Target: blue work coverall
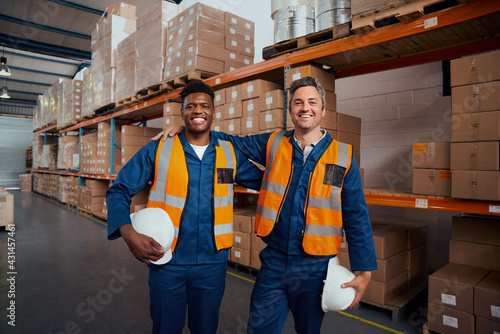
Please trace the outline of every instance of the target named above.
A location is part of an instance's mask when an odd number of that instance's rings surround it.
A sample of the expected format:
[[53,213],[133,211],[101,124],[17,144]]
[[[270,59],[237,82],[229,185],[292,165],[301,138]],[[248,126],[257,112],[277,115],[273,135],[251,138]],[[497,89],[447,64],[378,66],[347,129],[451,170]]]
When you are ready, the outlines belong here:
[[[180,334],[185,326],[186,304],[188,308],[188,326],[191,332],[203,334],[216,333],[219,315],[219,309],[224,292],[228,255],[228,249],[216,251],[213,234],[213,216],[212,201],[215,167],[215,145],[218,145],[217,137],[213,135],[201,161],[186,140],[184,130],[178,134],[184,149],[189,174],[188,197],[180,225],[178,241],[170,262],[164,265],[149,264],[150,307],[154,333],[171,333]],[[122,169],[106,196],[108,211],[108,240],[120,238],[119,229],[122,225],[132,223],[129,216],[131,199],[149,183],[154,181],[156,151],[159,141],[147,143]],[[258,190],[262,179],[262,172],[235,149],[237,164],[235,182],[245,187]]]
[[[248,324],[248,333],[257,334],[265,333],[269,334],[280,333],[289,311],[293,314],[297,333],[319,333],[324,315],[321,306],[321,297],[329,259],[334,256],[314,256],[306,254],[302,246],[303,232],[305,225],[304,210],[310,176],[317,162],[332,140],[328,132],[314,147],[304,163],[302,150],[295,142],[292,129],[285,134],[290,136],[290,142],[293,146],[293,170],[288,190],[278,220],[270,234],[262,239],[268,245],[260,254],[262,265],[257,277],[252,294]],[[369,271],[377,269],[376,259],[372,233],[358,165],[353,155],[351,167],[344,180],[341,196],[343,224],[349,248],[351,270]],[[265,166],[266,162],[266,145],[271,133],[241,137],[236,137],[216,132],[219,138],[229,141],[249,158]]]

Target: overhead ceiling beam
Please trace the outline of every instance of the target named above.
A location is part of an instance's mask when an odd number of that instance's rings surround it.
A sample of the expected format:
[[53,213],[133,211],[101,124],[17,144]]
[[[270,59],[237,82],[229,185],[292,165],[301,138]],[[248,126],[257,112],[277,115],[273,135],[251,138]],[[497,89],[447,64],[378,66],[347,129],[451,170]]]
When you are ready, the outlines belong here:
[[25,80],[13,79],[9,77],[5,79],[7,80],[5,81],[9,82],[13,82],[25,84],[29,84],[43,86],[50,87],[52,84],[43,83],[39,82],[27,81]]
[[63,77],[64,78],[72,78],[72,76],[58,73],[42,71],[31,69],[13,66],[9,65],[9,68],[15,70],[16,70],[33,73],[46,75]]
[[[5,99],[1,99],[0,97],[0,102],[4,104],[11,103],[24,103],[33,104],[33,105],[37,104],[37,100],[21,99],[15,98]],[[8,101],[10,102],[7,102]]]
[[[59,59],[47,58],[31,55],[23,53],[18,53],[6,50],[8,51],[4,51],[4,53],[8,55],[12,55],[30,59],[52,62],[65,65],[75,66],[79,65],[77,63],[65,61]],[[89,65],[90,67],[90,62]]]
[[56,45],[35,41],[22,38],[10,35],[0,34],[0,45],[11,48],[18,49],[31,52],[44,54],[58,57],[74,59],[79,60],[91,60],[91,52],[70,48],[63,47]]
[[49,0],[49,1],[66,6],[72,8],[77,9],[83,11],[101,16],[103,16],[101,15],[107,16],[106,12],[102,10],[97,9],[90,7],[84,6],[73,2],[62,0]]
[[33,95],[37,96],[39,95],[43,95],[43,93],[31,92],[24,91],[12,90],[8,89],[9,94],[10,93],[17,94],[29,95]]
[[71,31],[40,24],[28,21],[1,14],[0,15],[0,20],[2,20],[18,24],[27,26],[44,30],[73,37],[89,40],[91,40],[91,36],[89,35],[79,33]]

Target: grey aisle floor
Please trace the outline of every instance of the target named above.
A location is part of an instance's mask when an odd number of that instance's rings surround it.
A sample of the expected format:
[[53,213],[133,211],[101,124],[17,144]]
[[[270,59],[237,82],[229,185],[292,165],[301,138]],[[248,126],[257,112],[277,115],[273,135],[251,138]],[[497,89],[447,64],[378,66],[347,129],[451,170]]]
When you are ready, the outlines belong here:
[[[108,333],[151,333],[151,321],[149,317],[148,274],[147,266],[136,260],[122,240],[107,241],[105,222],[84,216],[52,200],[34,193],[11,190],[15,197],[15,233],[0,232],[0,308],[2,313],[0,319],[0,333],[43,333],[47,334]],[[356,310],[338,313],[327,313],[322,328],[322,333],[372,333],[376,334],[395,333],[421,333],[426,313],[425,301],[408,316],[397,322],[392,322],[390,312],[363,304]],[[227,276],[226,289],[220,312],[219,333],[228,334],[246,333],[246,323],[248,315],[248,305],[255,274],[230,265]],[[282,333],[294,333],[293,318],[289,315]],[[9,251],[15,251],[15,263],[8,256]]]

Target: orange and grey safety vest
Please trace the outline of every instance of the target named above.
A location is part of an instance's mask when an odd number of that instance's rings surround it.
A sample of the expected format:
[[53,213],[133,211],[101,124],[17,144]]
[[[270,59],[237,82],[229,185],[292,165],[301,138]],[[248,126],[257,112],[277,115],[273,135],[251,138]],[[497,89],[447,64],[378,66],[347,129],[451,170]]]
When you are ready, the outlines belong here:
[[[155,179],[149,194],[148,207],[156,207],[164,209],[169,215],[173,223],[175,232],[171,250],[174,251],[178,240],[182,216],[184,211],[190,209],[185,207],[189,196],[188,189],[189,175],[184,150],[179,137],[168,137],[165,142],[160,141],[156,154],[155,169]],[[214,214],[213,229],[213,235],[215,242],[216,251],[232,247],[233,241],[233,184],[236,173],[236,158],[232,143],[220,139],[216,147],[216,156],[212,207]]]
[[[308,190],[304,208],[305,226],[303,233],[303,248],[306,253],[312,255],[334,255],[338,253],[342,241],[343,231],[341,194],[344,178],[351,165],[352,157],[352,146],[333,140],[320,158],[309,178]],[[264,174],[258,201],[255,225],[255,232],[260,236],[267,236],[272,230],[279,217],[288,189],[293,170],[292,158],[293,154],[293,147],[290,141],[290,136],[285,136],[285,131],[272,133],[267,144],[266,169]]]

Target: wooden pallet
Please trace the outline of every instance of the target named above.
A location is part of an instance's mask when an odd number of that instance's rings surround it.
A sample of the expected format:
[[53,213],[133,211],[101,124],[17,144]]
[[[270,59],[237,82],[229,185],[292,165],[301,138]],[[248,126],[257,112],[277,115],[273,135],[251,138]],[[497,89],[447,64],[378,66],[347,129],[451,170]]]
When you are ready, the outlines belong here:
[[166,90],[172,90],[179,87],[182,87],[193,81],[201,81],[208,78],[218,75],[219,74],[209,72],[194,70],[196,71],[191,71],[186,74],[170,79],[166,80],[162,85]]
[[141,100],[150,98],[160,94],[166,91],[167,90],[163,87],[162,83],[157,83],[159,84],[152,85],[137,91],[135,97],[137,100]]
[[473,1],[474,0],[414,0],[409,2],[397,2],[392,5],[356,15],[351,16],[352,26],[351,31],[356,34],[360,34],[368,32],[387,26],[402,22],[413,20],[440,10],[453,7]]
[[57,127],[57,130],[62,130],[71,126],[78,124],[78,121],[74,120],[76,121],[72,121],[68,123],[67,123],[60,127]]
[[417,286],[397,297],[386,304],[381,304],[371,301],[365,299],[361,299],[361,303],[363,303],[387,310],[392,313],[392,321],[398,321],[402,319],[406,313],[414,309],[413,301],[417,301],[418,297],[426,291],[427,285],[427,281],[424,281]]
[[95,118],[97,116],[94,114],[90,115],[87,115],[82,117],[82,120],[87,120]]
[[341,25],[330,28],[293,39],[281,42],[274,45],[263,48],[262,57],[266,60],[281,55],[285,53],[292,52],[320,44],[346,37],[350,35],[351,26],[350,25],[350,21]]
[[428,324],[427,323],[423,325],[423,334],[442,334],[441,332],[435,331],[428,328]]
[[124,107],[132,104],[137,102],[138,100],[138,99],[135,94],[134,96],[129,97],[125,99],[121,100],[117,102],[116,103],[116,107]]
[[97,116],[99,116],[104,115],[116,110],[115,105],[117,105],[113,102],[94,110],[94,114]]

